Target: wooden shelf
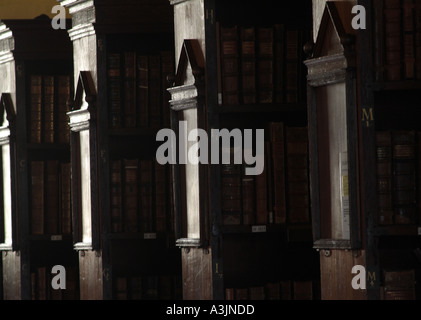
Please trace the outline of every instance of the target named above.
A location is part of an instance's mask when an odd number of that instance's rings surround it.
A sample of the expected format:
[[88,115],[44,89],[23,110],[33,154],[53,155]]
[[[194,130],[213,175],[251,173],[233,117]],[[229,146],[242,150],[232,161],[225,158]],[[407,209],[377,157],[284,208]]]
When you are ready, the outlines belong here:
[[374,231],[375,236],[421,236],[421,226],[415,225],[393,225],[389,226],[377,226]]
[[421,80],[405,80],[401,81],[397,81],[379,82],[374,82],[372,85],[372,90],[375,91],[404,91],[421,90]]
[[255,113],[292,113],[290,112],[297,113],[305,113],[307,109],[306,110],[306,105],[302,104],[247,104],[245,105],[224,105],[218,106],[217,111],[219,114],[242,113],[248,113],[246,114]]

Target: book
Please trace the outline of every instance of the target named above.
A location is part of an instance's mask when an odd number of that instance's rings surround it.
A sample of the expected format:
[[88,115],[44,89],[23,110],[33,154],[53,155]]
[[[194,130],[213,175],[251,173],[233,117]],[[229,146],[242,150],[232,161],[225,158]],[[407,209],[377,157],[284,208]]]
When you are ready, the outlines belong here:
[[385,0],[384,5],[384,9],[385,37],[385,79],[389,81],[396,81],[402,79],[402,66],[401,62],[402,58],[402,52],[401,48],[402,38],[402,30],[401,26],[402,20],[400,2],[395,0]]
[[258,97],[258,103],[272,103],[274,95],[274,31],[273,27],[257,27],[257,75]]
[[71,90],[71,77],[68,75],[60,75],[57,80],[58,84],[57,83],[58,88],[57,99],[57,132],[56,137],[58,143],[68,144],[70,142],[69,137],[70,137],[69,118],[67,112],[69,111],[68,102],[70,98]]
[[123,224],[122,191],[122,160],[112,160],[110,167],[111,172],[110,195],[110,220],[111,218],[110,224],[111,232],[122,232],[123,228]]
[[285,33],[286,41],[286,51],[285,55],[286,63],[285,69],[286,103],[297,103],[299,99],[298,97],[299,67],[299,38],[300,34],[299,30],[288,29]]
[[153,165],[152,160],[140,160],[140,186],[141,216],[142,232],[145,233],[155,232],[154,220],[153,203],[153,175],[152,177],[153,169]]
[[161,86],[161,59],[159,55],[150,55],[149,58],[149,123],[151,127],[159,127],[162,123],[162,116],[161,93],[162,95]]
[[45,234],[59,234],[59,223],[58,219],[60,210],[59,209],[59,160],[46,160],[46,179],[44,184],[45,188],[45,209],[44,213],[45,227]]
[[44,161],[31,161],[31,172],[31,223],[31,233],[35,235],[39,235],[44,234]]
[[392,131],[392,147],[393,169],[393,192],[394,218],[396,224],[415,224],[417,215],[416,210],[415,159],[415,131]]
[[310,279],[309,281],[294,281],[293,284],[294,300],[313,300],[313,283]]
[[256,83],[256,48],[255,50],[256,42],[256,32],[254,27],[242,27],[241,30],[241,78],[242,100],[244,104],[252,104],[256,103],[257,99],[256,98],[257,94]]
[[242,176],[242,166],[238,164],[228,164],[221,164],[221,199],[222,221],[222,225],[238,225],[242,223],[241,219],[242,213],[242,188],[241,184]]
[[29,143],[41,143],[41,139],[42,109],[42,75],[31,75],[30,78],[30,115],[29,113],[30,122]]
[[384,292],[384,300],[415,300],[415,269],[409,269],[407,270],[383,270],[384,286],[383,288]]
[[310,222],[309,190],[308,189],[309,182],[308,171],[308,138],[307,127],[294,127],[286,126],[286,146],[287,190],[287,218],[290,223],[306,223]]
[[126,159],[123,161],[124,169],[124,187],[123,191],[124,197],[124,232],[138,232],[138,199],[139,195],[138,180],[139,173],[138,160],[136,159]]
[[404,71],[404,75],[406,79],[415,79],[415,11],[414,4],[413,0],[403,0],[402,4],[403,22],[403,55]]
[[255,185],[255,181],[254,177],[250,176],[244,176],[243,174],[241,187],[242,197],[242,223],[245,225],[251,225],[255,224],[255,216],[256,206],[255,204],[256,200]]
[[121,53],[110,53],[108,56],[107,79],[108,81],[109,115],[109,124],[110,128],[121,128],[123,123],[122,122],[122,88],[121,65]]
[[162,95],[161,93],[162,99],[161,101],[162,105],[162,127],[169,128],[170,126],[170,106],[169,102],[171,98],[169,93],[167,89],[170,87],[170,83],[167,81],[168,77],[174,73],[174,59],[172,51],[161,51],[161,89]]
[[393,224],[392,177],[392,140],[390,131],[380,131],[376,133],[376,160],[377,202],[378,211],[377,218],[378,225],[388,225]]
[[137,54],[137,95],[136,100],[137,106],[136,110],[137,114],[137,127],[149,127],[149,59],[147,55]]
[[44,75],[43,78],[43,99],[44,103],[43,114],[43,141],[46,143],[54,143],[55,121],[55,101],[54,96],[55,85],[54,76]]
[[415,0],[414,6],[415,14],[415,61],[416,77],[417,79],[421,79],[421,0]]
[[61,234],[72,234],[72,222],[71,213],[72,215],[71,208],[72,210],[71,203],[71,163],[60,163],[60,191],[61,199],[60,197],[61,219]]
[[226,27],[220,25],[220,36],[221,74],[222,100],[224,105],[239,105],[239,84],[240,80],[239,71],[240,67],[239,50],[239,45],[238,26]]
[[124,122],[124,127],[136,127],[136,53],[133,51],[125,51],[124,54],[124,101],[123,108],[124,112],[123,116]]
[[281,24],[275,24],[274,27],[274,101],[277,103],[283,103],[285,99],[285,94],[284,89],[285,83],[285,79],[284,75],[285,71],[285,26]]
[[159,164],[155,158],[154,165],[154,171],[155,169],[154,180],[155,190],[154,194],[155,200],[154,199],[155,208],[156,232],[161,233],[165,233],[167,229],[167,200],[169,195],[167,193],[166,187],[168,183],[166,176],[166,166]]
[[274,219],[274,223],[282,223],[286,222],[286,202],[285,171],[285,154],[284,147],[285,149],[284,134],[284,124],[281,122],[270,122],[270,134],[272,154],[273,176],[274,185],[273,183],[274,199],[273,203]]
[[384,23],[383,16],[384,18],[383,8],[384,4],[384,0],[373,0],[373,25],[374,31],[373,42],[374,64],[374,81],[380,82],[384,80],[384,64],[385,66],[384,55]]

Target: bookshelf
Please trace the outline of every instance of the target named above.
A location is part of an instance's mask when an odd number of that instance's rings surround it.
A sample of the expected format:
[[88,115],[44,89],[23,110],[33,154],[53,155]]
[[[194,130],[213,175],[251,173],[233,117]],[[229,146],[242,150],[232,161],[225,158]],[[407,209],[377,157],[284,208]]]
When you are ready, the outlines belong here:
[[[378,275],[377,280],[368,287],[367,299],[420,299],[419,274],[421,263],[419,256],[420,239],[419,182],[418,175],[419,143],[418,134],[420,125],[411,119],[419,116],[418,100],[420,84],[419,42],[421,9],[419,1],[405,1],[376,1],[372,3],[359,1],[369,9],[368,14],[372,17],[370,34],[361,34],[362,48],[361,55],[371,56],[372,60],[361,62],[363,66],[371,67],[372,72],[360,77],[360,81],[371,85],[361,89],[362,95],[361,104],[373,109],[373,118],[362,129],[364,156],[367,164],[363,182],[364,188],[376,196],[367,197],[364,205],[367,227],[367,267]],[[395,282],[400,278],[401,284]],[[365,43],[370,46],[364,48]]]
[[67,8],[72,18],[72,27],[68,32],[73,44],[74,78],[75,88],[70,116],[72,165],[75,173],[73,177],[73,202],[74,246],[79,258],[81,299],[120,299],[125,300],[138,299],[149,300],[181,298],[181,269],[179,251],[175,246],[170,193],[170,167],[158,164],[154,159],[157,146],[156,135],[159,129],[168,127],[170,122],[166,76],[174,72],[173,18],[172,9],[167,1],[99,1],[65,0],[60,3]]
[[[347,59],[346,72],[355,72],[355,85],[347,85],[347,117],[350,110],[357,113],[356,122],[352,124],[353,129],[347,133],[356,141],[356,148],[353,154],[357,156],[353,177],[349,171],[349,187],[353,179],[357,206],[350,213],[350,227],[354,227],[354,236],[350,236],[348,249],[329,246],[329,242],[315,243],[320,249],[322,299],[367,299],[371,300],[386,299],[420,299],[418,284],[420,263],[419,256],[419,213],[418,150],[419,142],[418,138],[419,124],[414,120],[419,116],[418,99],[420,82],[417,73],[417,63],[419,5],[418,1],[380,0],[376,1],[357,1],[367,9],[367,29],[355,31],[346,22],[352,18],[346,9],[346,3],[337,2],[326,5],[319,31],[322,36],[310,50],[315,56],[306,63],[309,67],[309,86],[313,85],[312,63],[317,64],[319,45],[327,56],[336,54],[328,40],[334,40],[326,26],[326,20],[335,25],[340,52]],[[350,270],[357,264],[365,266],[367,290],[353,290],[349,284],[351,280],[342,270]],[[309,118],[313,133],[321,133],[324,122],[319,118]],[[326,190],[313,188],[312,196],[315,206],[319,206],[318,199]],[[311,158],[320,160],[322,150],[317,151],[313,149]],[[332,101],[327,96],[321,103],[314,102],[313,108]],[[326,225],[330,219],[320,213],[320,223]],[[343,291],[337,292],[335,288],[339,282],[345,286]],[[355,56],[350,55],[349,45],[355,45]],[[317,160],[313,160],[312,175],[317,169]],[[320,235],[327,233],[317,223],[312,227],[321,228]],[[332,153],[336,152],[335,146],[330,145],[327,150]],[[326,84],[333,79],[326,76]],[[315,137],[312,146],[318,145]],[[341,228],[332,228],[332,233]],[[328,125],[334,127],[333,123],[328,121]],[[341,267],[336,266],[341,260]]]
[[[286,4],[264,1],[256,5],[252,2],[230,1],[175,1],[171,1],[174,11],[176,73],[170,89],[172,129],[178,134],[181,121],[186,121],[187,128],[201,128],[210,136],[215,129],[239,130],[244,137],[247,129],[252,129],[254,136],[258,129],[264,129],[264,151],[265,171],[262,175],[244,176],[245,164],[194,164],[190,163],[173,165],[177,247],[181,248],[184,299],[299,299],[319,297],[319,268],[317,252],[312,248],[311,214],[308,200],[307,125],[306,89],[303,85],[302,46],[311,29],[311,2],[307,1]],[[271,7],[282,7],[274,13]],[[310,10],[301,10],[306,5]]]
[[[47,17],[41,16],[32,20],[6,20],[1,23],[2,45],[1,71],[3,80],[1,90],[4,122],[2,151],[2,221],[3,299],[78,299],[78,276],[77,257],[72,249],[71,204],[70,199],[70,148],[67,136],[68,130],[66,115],[67,101],[70,95],[70,87],[73,68],[71,44],[65,31],[56,31],[51,28],[51,20]],[[54,265],[63,265],[67,272],[68,291],[53,290],[50,285],[52,277],[51,270]]]

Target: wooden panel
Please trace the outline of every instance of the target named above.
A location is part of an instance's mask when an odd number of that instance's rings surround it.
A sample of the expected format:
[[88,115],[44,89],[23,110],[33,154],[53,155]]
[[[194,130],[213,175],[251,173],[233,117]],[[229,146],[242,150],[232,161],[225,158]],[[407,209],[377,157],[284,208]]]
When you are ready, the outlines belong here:
[[4,300],[21,300],[21,265],[20,252],[5,251],[2,252],[3,274],[3,286]]
[[189,250],[182,250],[182,264],[183,286],[183,300],[210,300],[213,298],[212,285],[211,287],[212,279],[211,249],[206,254],[203,249],[194,248]]
[[101,252],[97,251],[80,251],[79,254],[80,283],[80,300],[102,300],[103,296],[102,285],[102,261]]
[[[320,257],[321,281],[321,296],[322,300],[364,300],[366,297],[366,290],[354,290],[351,284],[353,277],[357,274],[352,274],[352,268],[356,265],[365,265],[365,251],[330,250],[330,255],[326,256],[326,250],[320,250]],[[360,253],[358,256],[354,256],[356,252]]]

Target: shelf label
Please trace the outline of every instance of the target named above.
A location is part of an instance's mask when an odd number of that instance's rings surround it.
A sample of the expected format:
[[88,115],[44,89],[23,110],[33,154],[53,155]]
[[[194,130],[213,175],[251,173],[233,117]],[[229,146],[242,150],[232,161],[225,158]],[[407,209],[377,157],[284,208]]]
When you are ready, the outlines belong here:
[[267,231],[266,229],[266,225],[253,225],[252,228],[252,232],[255,233],[261,232],[265,232]]
[[152,239],[156,239],[156,233],[144,233],[144,239],[148,240]]
[[62,239],[62,235],[51,235],[51,241],[61,241]]

